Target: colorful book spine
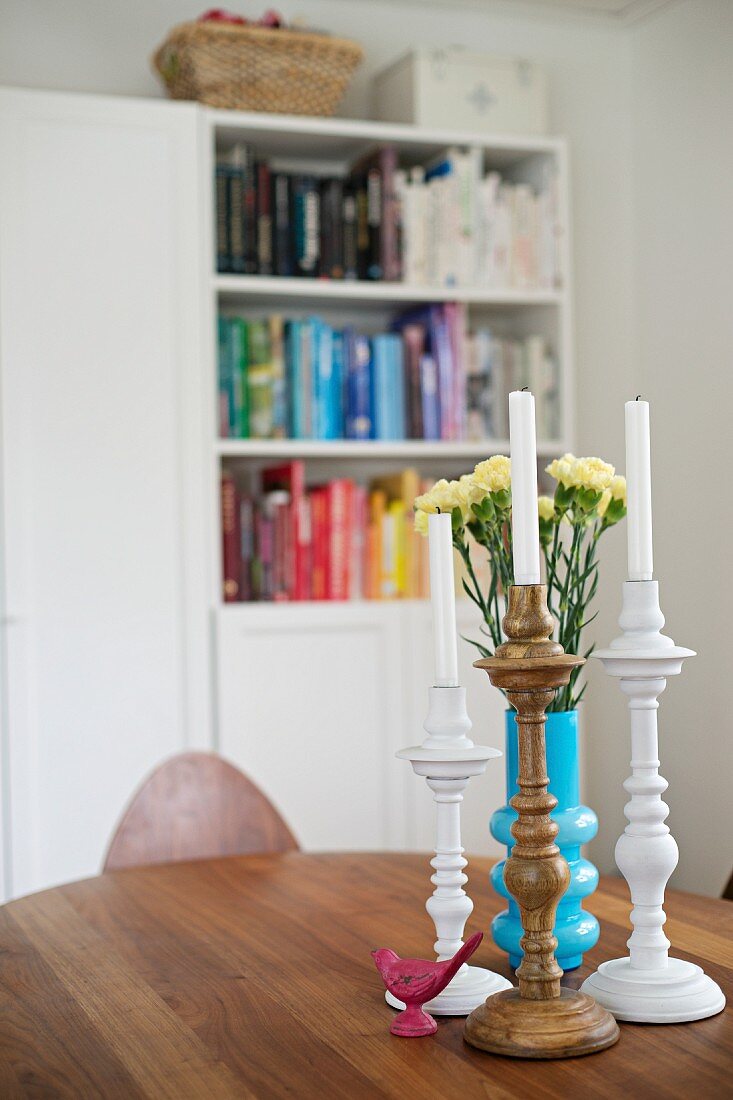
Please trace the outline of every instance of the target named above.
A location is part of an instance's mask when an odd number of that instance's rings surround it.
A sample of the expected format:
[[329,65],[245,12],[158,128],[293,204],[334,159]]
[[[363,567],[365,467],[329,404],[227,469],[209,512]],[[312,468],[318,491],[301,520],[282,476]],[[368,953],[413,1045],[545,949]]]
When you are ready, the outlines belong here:
[[344,340],[346,383],[346,439],[366,440],[374,437],[374,431],[372,397],[372,360],[370,343],[367,337],[347,329]]
[[294,266],[291,221],[291,180],[289,175],[279,172],[272,175],[273,250],[274,270],[276,275],[287,277],[294,275]]
[[269,439],[273,433],[273,380],[272,351],[270,341],[270,327],[266,320],[246,323],[247,361],[246,383],[248,399],[248,437],[259,439]]
[[423,355],[420,359],[420,370],[423,428],[423,439],[430,441],[437,441],[441,439],[441,420],[437,365],[432,355]]
[[321,216],[320,221],[321,243],[321,276],[332,279],[344,279],[343,217],[343,196],[344,192],[343,181],[337,178],[324,180],[321,186]]
[[236,485],[232,474],[226,471],[221,476],[222,560],[223,596],[225,602],[236,602],[240,597],[240,563],[241,555],[237,492]]
[[229,321],[230,371],[232,402],[231,437],[244,439],[249,437],[249,390],[247,380],[247,325],[241,318],[234,318]]
[[342,211],[343,258],[343,278],[349,280],[354,280],[358,278],[358,249],[357,226],[357,206],[356,195],[353,187],[347,183],[343,188]]
[[289,419],[288,398],[289,389],[287,380],[283,318],[280,314],[270,315],[268,321],[272,371],[272,437],[278,439],[287,438]]
[[408,401],[407,402],[407,421],[409,438],[418,440],[424,438],[422,399],[421,362],[425,347],[425,331],[424,326],[417,324],[406,324],[402,330],[405,353],[405,369]]
[[229,175],[227,167],[222,164],[217,164],[215,172],[215,185],[216,219],[215,223],[216,231],[216,268],[218,273],[227,273],[230,269],[229,244],[229,223],[230,219],[228,193],[228,179]]
[[255,168],[256,178],[256,226],[257,272],[261,275],[272,275],[274,270],[273,257],[273,232],[271,175],[269,165],[264,161],[258,161]]
[[349,595],[349,566],[351,535],[350,528],[350,495],[351,483],[346,479],[336,479],[329,482],[326,488],[328,532],[329,547],[327,577],[327,598],[331,600],[347,600]]
[[316,277],[319,272],[320,248],[320,207],[318,181],[312,176],[296,176],[292,178],[293,202],[294,262],[295,274],[306,277]]

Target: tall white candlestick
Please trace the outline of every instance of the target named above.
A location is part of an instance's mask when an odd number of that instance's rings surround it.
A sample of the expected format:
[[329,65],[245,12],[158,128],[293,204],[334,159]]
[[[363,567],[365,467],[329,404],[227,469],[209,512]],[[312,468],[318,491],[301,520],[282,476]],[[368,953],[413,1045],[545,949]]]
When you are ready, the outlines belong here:
[[435,661],[435,687],[458,687],[457,640],[451,516],[446,513],[430,514],[428,522],[431,601],[433,616],[433,630]]
[[525,391],[512,391],[509,396],[509,406],[512,496],[512,523],[514,574],[514,583],[518,585],[540,584],[540,558],[539,525],[537,497],[537,469],[535,423],[535,405],[533,395]]
[[628,576],[630,581],[647,581],[653,579],[652,520],[649,402],[637,400],[627,402],[625,406],[627,501]]

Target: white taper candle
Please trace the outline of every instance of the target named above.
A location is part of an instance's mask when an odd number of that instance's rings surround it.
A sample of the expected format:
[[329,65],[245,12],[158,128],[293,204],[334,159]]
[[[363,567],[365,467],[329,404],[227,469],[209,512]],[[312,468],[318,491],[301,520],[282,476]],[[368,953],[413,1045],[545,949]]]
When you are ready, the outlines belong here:
[[653,580],[652,519],[650,437],[649,402],[640,400],[626,402],[625,408],[627,501],[628,576],[631,581]]
[[533,395],[526,391],[513,391],[509,395],[510,444],[512,495],[512,528],[514,571],[514,583],[518,585],[540,584],[540,553],[537,493],[537,470],[535,420],[535,405]]
[[428,521],[430,578],[435,664],[435,687],[458,687],[457,640],[451,516],[446,513],[430,514]]

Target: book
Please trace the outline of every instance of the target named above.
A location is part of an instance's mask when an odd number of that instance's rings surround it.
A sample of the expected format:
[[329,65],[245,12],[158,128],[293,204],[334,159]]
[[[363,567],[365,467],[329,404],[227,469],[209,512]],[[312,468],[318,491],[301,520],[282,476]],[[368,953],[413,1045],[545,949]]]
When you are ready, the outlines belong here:
[[254,593],[252,573],[252,566],[255,554],[255,508],[253,499],[249,495],[243,494],[239,497],[240,560],[238,599],[244,601],[249,601],[253,599]]
[[316,487],[310,493],[312,533],[311,598],[315,600],[324,600],[328,598],[329,546],[328,515],[328,498],[326,489],[322,487]]
[[341,178],[331,178],[322,181],[320,193],[321,208],[320,210],[321,258],[320,275],[332,279],[344,279],[344,232],[343,209],[344,187]]
[[372,364],[370,343],[367,337],[356,333],[351,328],[344,331],[344,370],[346,379],[345,388],[346,392],[345,435],[346,439],[364,440],[372,438],[374,432],[372,409]]
[[432,355],[421,355],[420,360],[420,377],[422,408],[422,417],[423,439],[431,441],[439,441],[441,436],[440,402],[438,388],[438,380],[437,365]]
[[229,232],[230,217],[229,210],[229,173],[227,167],[222,163],[217,163],[215,171],[215,189],[216,219],[215,223],[216,237],[216,270],[220,273],[227,273],[230,269]]
[[264,439],[271,438],[273,431],[273,380],[272,351],[270,341],[270,327],[267,320],[247,322],[246,326],[247,360],[246,380],[248,417],[248,434],[250,438]]
[[261,275],[271,275],[274,269],[273,260],[273,235],[271,175],[269,166],[266,161],[259,160],[255,165],[256,180],[256,230],[257,272]]
[[424,430],[423,423],[423,402],[421,388],[421,360],[424,354],[426,336],[423,324],[408,323],[402,327],[402,337],[404,344],[406,387],[407,391],[407,433],[410,439],[422,439]]
[[229,371],[231,395],[230,433],[233,438],[246,439],[249,435],[249,388],[247,382],[247,358],[248,354],[247,337],[247,323],[240,318],[231,318],[229,322],[229,350],[230,362]]
[[236,483],[232,474],[225,470],[221,478],[222,561],[223,597],[225,602],[233,602],[239,600],[240,590],[240,562],[241,554],[239,521]]
[[355,189],[348,182],[343,185],[342,202],[343,270],[343,277],[348,280],[358,279],[358,249],[357,226],[357,203]]
[[289,391],[286,368],[284,330],[283,319],[281,315],[275,314],[270,316],[268,321],[272,372],[272,437],[282,439],[287,437],[290,417],[288,403]]
[[351,534],[350,530],[351,508],[351,483],[348,479],[340,478],[331,481],[325,486],[329,545],[327,566],[326,595],[329,600],[348,600],[349,590],[349,567]]
[[233,433],[233,424],[234,414],[233,410],[232,361],[230,347],[230,325],[228,319],[219,315],[217,325],[218,394],[219,432],[221,438],[229,438]]
[[291,224],[291,183],[290,176],[281,172],[272,173],[273,256],[274,271],[276,275],[287,277],[294,275],[294,255]]
[[313,176],[299,175],[291,178],[293,212],[294,256],[295,274],[306,277],[316,277],[319,272],[320,250],[320,207],[318,182]]

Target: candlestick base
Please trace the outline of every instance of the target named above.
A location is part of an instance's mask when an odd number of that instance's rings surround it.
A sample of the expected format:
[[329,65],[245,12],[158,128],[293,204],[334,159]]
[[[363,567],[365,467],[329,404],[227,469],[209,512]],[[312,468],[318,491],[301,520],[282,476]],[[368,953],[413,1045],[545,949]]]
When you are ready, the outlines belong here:
[[591,995],[620,1021],[663,1024],[694,1021],[716,1015],[725,1007],[725,998],[720,987],[694,963],[670,957],[665,968],[650,970],[632,968],[629,957],[604,962],[581,986],[581,991]]
[[523,997],[516,988],[499,993],[469,1015],[465,1025],[464,1037],[469,1044],[481,1050],[510,1057],[536,1059],[556,1059],[580,1056],[597,1052],[613,1045],[619,1037],[619,1030],[614,1018],[585,993],[562,987],[559,998],[536,1000]]
[[[443,991],[435,998],[423,1006],[431,1015],[448,1016],[466,1016],[496,993],[513,988],[511,982],[496,973],[480,967],[464,965]],[[404,1009],[404,1004],[388,992],[385,998],[390,1007]]]

